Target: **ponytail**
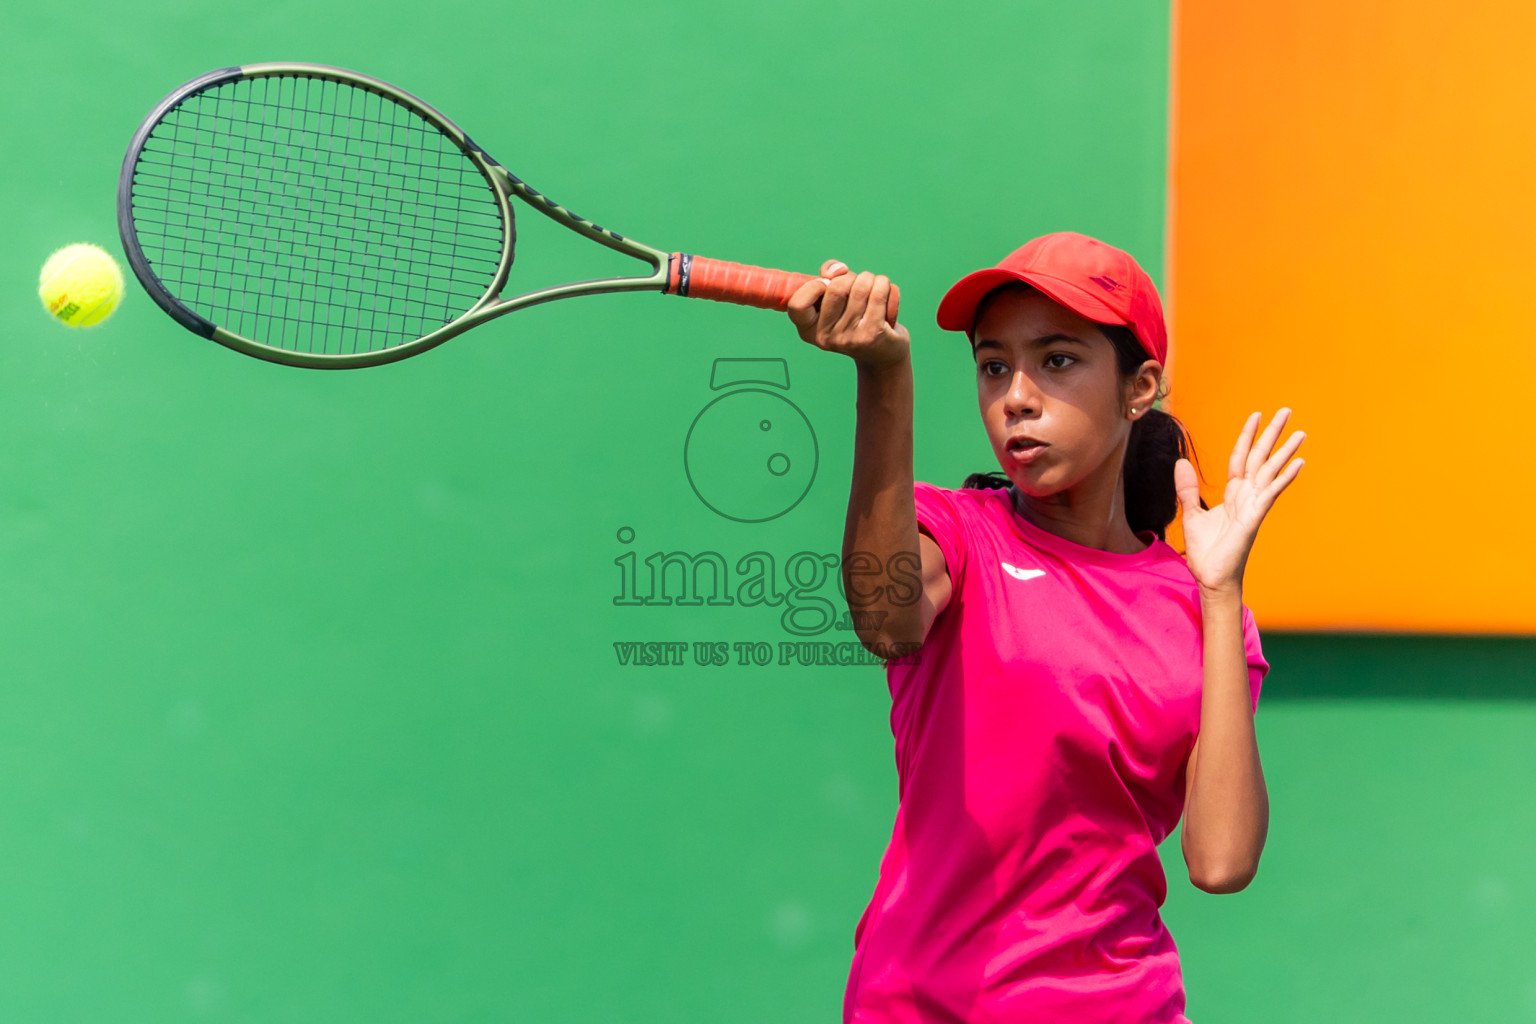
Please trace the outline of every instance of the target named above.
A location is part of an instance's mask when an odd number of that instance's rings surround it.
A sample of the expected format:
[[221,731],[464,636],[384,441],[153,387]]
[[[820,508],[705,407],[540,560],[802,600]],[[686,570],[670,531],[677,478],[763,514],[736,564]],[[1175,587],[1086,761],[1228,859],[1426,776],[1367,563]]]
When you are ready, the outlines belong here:
[[[1123,482],[1126,519],[1133,532],[1151,531],[1160,539],[1166,539],[1166,529],[1178,514],[1178,503],[1173,470],[1178,459],[1187,457],[1200,470],[1193,443],[1181,421],[1166,411],[1153,407],[1132,423],[1123,463]],[[1130,378],[1148,357],[1132,331],[1123,325],[1099,324],[1099,328],[1115,346],[1119,373]],[[969,474],[963,488],[992,489],[1009,487],[1011,482],[1005,474],[998,472]],[[1202,497],[1200,507],[1209,508]]]
[[[1165,539],[1166,528],[1179,513],[1173,467],[1180,458],[1193,459],[1193,445],[1182,423],[1171,414],[1153,407],[1132,424],[1123,467],[1123,478],[1126,518],[1133,532],[1152,531],[1161,539]],[[1207,507],[1202,498],[1201,507]]]

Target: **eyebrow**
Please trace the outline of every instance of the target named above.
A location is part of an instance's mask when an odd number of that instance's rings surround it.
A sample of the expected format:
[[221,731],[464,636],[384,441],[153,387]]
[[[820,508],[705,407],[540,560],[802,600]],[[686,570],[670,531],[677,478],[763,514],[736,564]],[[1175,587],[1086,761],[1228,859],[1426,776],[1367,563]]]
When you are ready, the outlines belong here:
[[[1030,344],[1034,346],[1043,346],[1055,342],[1069,342],[1089,347],[1087,342],[1077,337],[1062,333],[1053,334],[1033,339]],[[973,343],[973,353],[987,347],[1000,349],[1004,346],[999,342],[991,339],[984,339]]]

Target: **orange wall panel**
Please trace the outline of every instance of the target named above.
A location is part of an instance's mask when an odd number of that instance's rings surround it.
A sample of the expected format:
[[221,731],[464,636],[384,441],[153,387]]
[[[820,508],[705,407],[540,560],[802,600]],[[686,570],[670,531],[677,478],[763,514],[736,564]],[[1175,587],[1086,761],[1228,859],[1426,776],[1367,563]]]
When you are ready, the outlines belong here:
[[1536,445],[1536,94],[1527,69],[1536,45],[1536,3],[1467,3],[1182,0],[1175,10],[1168,293],[1174,342],[1169,408],[1189,425],[1202,457],[1208,502],[1219,500],[1227,455],[1246,414],[1291,405],[1307,465],[1266,522],[1248,567],[1247,599],[1265,628],[1536,633]]

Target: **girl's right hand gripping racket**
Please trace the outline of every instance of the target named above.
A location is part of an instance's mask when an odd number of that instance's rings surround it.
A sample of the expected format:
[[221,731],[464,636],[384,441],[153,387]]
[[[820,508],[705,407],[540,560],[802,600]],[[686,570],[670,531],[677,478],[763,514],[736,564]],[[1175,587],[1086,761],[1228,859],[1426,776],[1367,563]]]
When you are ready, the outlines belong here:
[[[321,64],[269,63],[219,70],[190,81],[161,102],[137,130],[124,161],[118,188],[118,222],[126,255],[137,278],[161,307],[192,332],[258,358],[304,367],[339,368],[375,365],[416,355],[494,317],[544,301],[607,292],[648,290],[780,310],[811,276],[661,251],[582,219],[545,197],[498,164],[447,118],[416,98],[377,79]],[[511,196],[594,241],[650,264],[650,274],[568,283],[502,298],[514,257],[515,230]],[[892,286],[887,314],[895,321],[899,292]]]

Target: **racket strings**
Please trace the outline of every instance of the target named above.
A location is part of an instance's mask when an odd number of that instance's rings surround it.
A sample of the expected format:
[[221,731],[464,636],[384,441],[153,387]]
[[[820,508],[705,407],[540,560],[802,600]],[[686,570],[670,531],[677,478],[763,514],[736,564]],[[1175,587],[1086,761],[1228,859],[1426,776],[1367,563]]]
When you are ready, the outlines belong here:
[[498,274],[506,230],[496,198],[478,169],[442,131],[399,103],[368,90],[324,78],[272,76],[228,82],[191,97],[166,115],[147,140],[134,168],[132,204],[135,233],[153,270],[177,300],[216,325],[263,344],[294,351],[338,354],[377,351],[413,341],[463,314],[484,295]]

